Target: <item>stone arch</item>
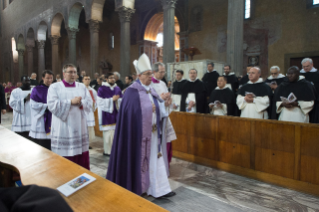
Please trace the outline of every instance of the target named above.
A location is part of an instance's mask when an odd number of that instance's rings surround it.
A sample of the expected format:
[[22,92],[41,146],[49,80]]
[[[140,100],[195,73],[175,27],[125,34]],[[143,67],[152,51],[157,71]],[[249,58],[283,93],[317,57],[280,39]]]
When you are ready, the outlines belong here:
[[105,0],[93,0],[92,3],[91,15],[91,19],[94,20],[101,22],[103,21],[103,10],[105,2]]
[[74,29],[78,29],[80,15],[82,10],[84,10],[85,13],[85,11],[84,6],[80,3],[78,2],[76,3],[71,7],[68,19],[68,27]]
[[53,18],[52,20],[51,29],[51,34],[52,36],[56,36],[60,37],[61,36],[60,34],[61,26],[62,22],[64,19],[63,15],[61,13],[57,13]]
[[21,33],[18,37],[17,48],[17,50],[25,50],[25,45],[24,38],[22,34]]
[[33,28],[29,28],[28,32],[27,33],[26,46],[34,47],[35,45],[35,34]]
[[40,41],[40,40],[44,40],[44,41],[46,40],[48,27],[47,23],[45,21],[41,21],[38,27],[37,35],[37,39]]
[[[164,16],[163,12],[159,12],[161,13],[157,13],[149,20],[144,33],[144,40],[156,41],[157,35],[162,32],[163,32],[163,24]],[[179,37],[177,33],[181,32],[180,31],[180,28],[178,20],[176,16],[175,17],[175,49],[179,49],[180,47]]]

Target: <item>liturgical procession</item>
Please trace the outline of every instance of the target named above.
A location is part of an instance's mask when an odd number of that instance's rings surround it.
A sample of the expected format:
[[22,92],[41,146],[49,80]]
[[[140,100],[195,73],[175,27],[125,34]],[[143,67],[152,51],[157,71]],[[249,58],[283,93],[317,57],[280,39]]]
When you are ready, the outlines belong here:
[[0,0],[0,212],[239,212],[319,212],[319,70],[319,0]]

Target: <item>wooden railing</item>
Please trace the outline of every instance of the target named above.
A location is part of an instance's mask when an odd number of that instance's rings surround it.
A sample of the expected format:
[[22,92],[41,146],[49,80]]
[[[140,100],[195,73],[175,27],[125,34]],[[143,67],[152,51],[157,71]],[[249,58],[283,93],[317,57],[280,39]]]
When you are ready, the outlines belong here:
[[196,114],[177,112],[173,112],[170,117],[177,135],[178,140],[173,141],[173,155],[178,158],[192,162],[220,169],[259,180],[289,188],[317,195],[319,195],[319,125],[265,120],[250,119],[235,117],[230,117],[216,116],[204,114]]

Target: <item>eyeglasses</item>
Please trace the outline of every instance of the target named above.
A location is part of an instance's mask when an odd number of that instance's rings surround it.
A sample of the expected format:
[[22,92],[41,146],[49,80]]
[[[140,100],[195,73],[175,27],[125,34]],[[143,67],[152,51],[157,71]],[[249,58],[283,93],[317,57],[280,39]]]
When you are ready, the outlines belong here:
[[144,73],[141,75],[151,76],[153,74],[151,73]]
[[278,75],[280,73],[271,73],[271,75]]
[[76,75],[78,73],[76,72],[64,72],[71,75]]

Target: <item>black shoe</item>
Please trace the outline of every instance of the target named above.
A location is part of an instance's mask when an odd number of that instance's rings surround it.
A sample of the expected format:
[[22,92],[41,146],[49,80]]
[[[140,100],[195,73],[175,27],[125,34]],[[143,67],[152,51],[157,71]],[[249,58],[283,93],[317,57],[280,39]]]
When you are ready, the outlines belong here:
[[90,145],[89,148],[89,149],[93,149]]
[[169,193],[163,196],[160,197],[162,198],[168,198],[172,197],[176,195],[176,193],[172,191],[172,192]]
[[103,155],[106,156],[110,156],[110,154],[107,154],[103,152]]

